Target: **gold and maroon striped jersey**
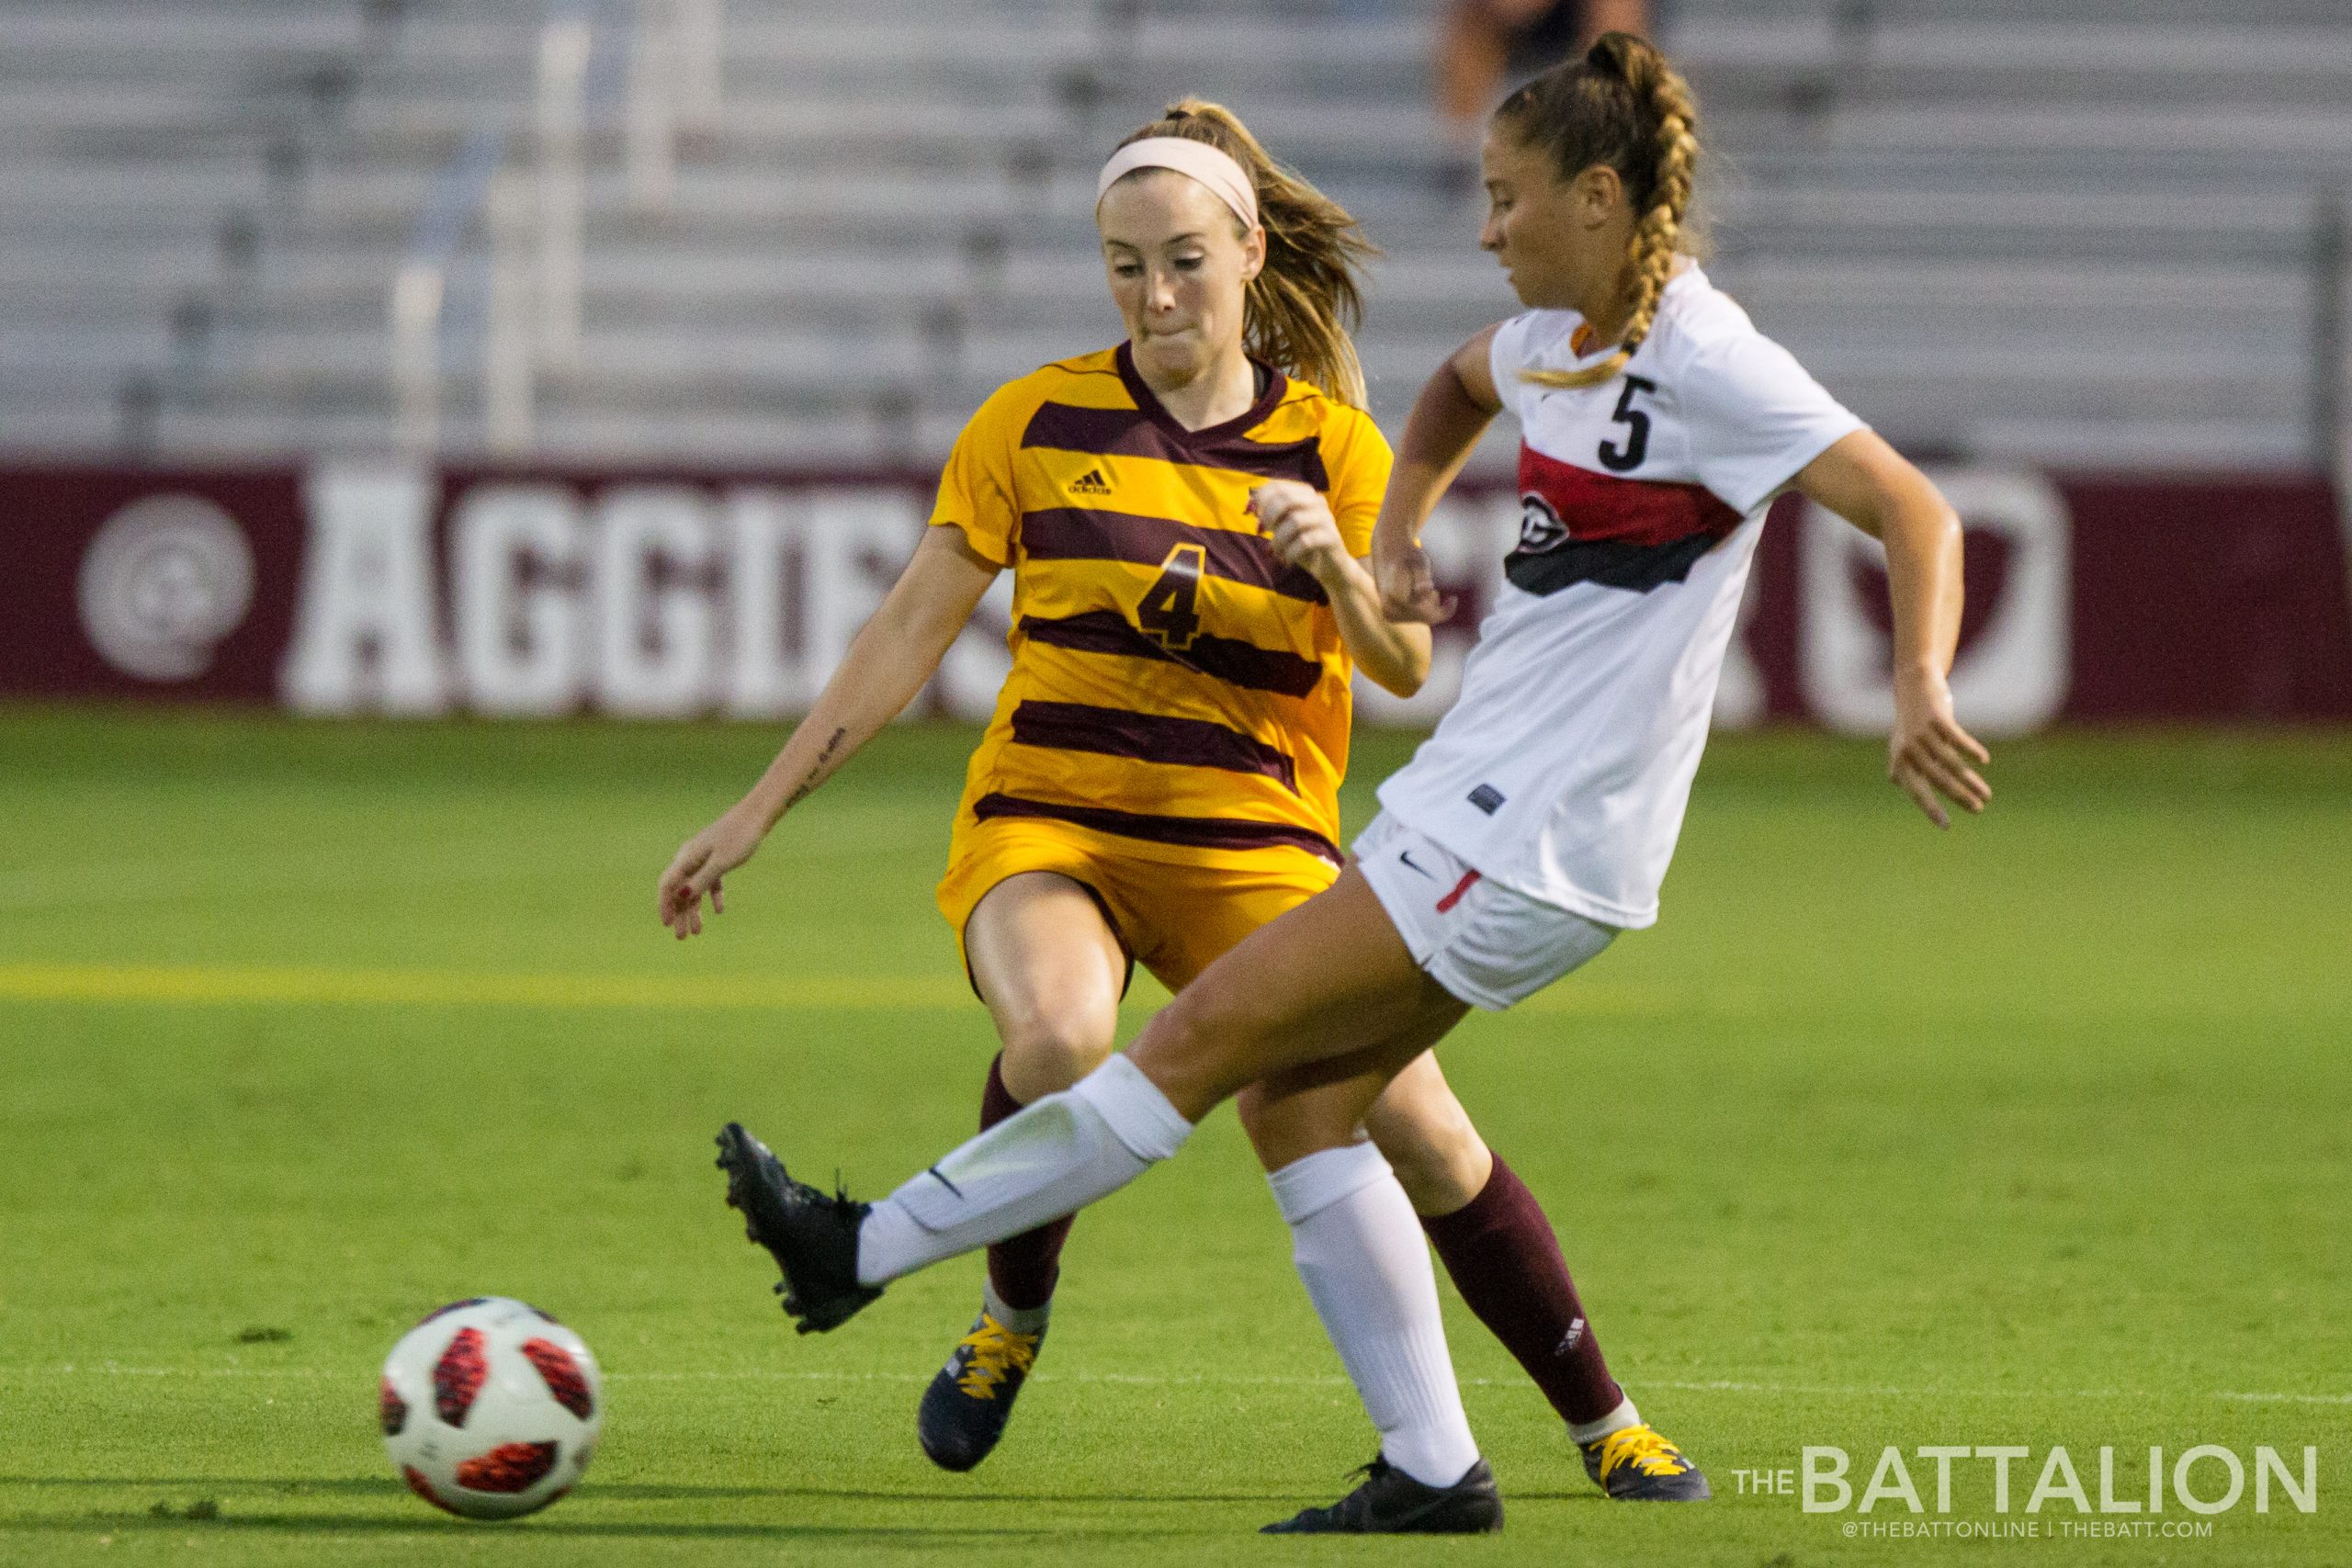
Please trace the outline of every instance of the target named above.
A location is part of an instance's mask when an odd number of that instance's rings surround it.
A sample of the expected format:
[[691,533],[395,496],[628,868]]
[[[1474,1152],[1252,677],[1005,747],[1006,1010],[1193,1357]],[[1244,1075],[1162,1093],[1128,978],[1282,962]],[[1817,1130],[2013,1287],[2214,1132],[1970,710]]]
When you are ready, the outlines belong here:
[[1015,571],[1011,671],[986,738],[971,761],[957,830],[993,818],[1050,818],[1120,836],[1141,856],[1196,863],[1277,845],[1339,861],[1338,786],[1346,767],[1352,668],[1324,592],[1308,572],[1283,564],[1245,508],[1250,491],[1269,479],[1300,479],[1327,495],[1351,553],[1365,556],[1393,457],[1370,417],[1261,366],[1261,395],[1236,420],[1187,432],[1143,383],[1125,345],[1046,367],[999,389],[963,431],[944,473],[933,524],[958,527],[977,552]]

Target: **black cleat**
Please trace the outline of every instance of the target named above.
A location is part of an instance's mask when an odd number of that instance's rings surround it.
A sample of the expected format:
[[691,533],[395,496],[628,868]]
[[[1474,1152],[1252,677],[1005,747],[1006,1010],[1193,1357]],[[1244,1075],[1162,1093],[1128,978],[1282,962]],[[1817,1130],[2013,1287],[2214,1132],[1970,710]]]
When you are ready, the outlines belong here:
[[926,1454],[939,1467],[955,1472],[972,1470],[992,1451],[1008,1425],[1012,1404],[1033,1364],[1046,1331],[1025,1334],[1008,1329],[985,1310],[925,1391],[918,1412],[918,1437]]
[[882,1293],[880,1288],[860,1285],[856,1276],[858,1232],[870,1205],[849,1200],[844,1192],[831,1195],[790,1178],[775,1155],[739,1123],[729,1122],[716,1139],[720,1152],[716,1165],[728,1174],[728,1204],[744,1213],[747,1238],[770,1251],[785,1276],[775,1288],[800,1333],[827,1331],[840,1325]]
[[1262,1527],[1261,1533],[1387,1533],[1471,1534],[1500,1531],[1503,1521],[1502,1504],[1492,1472],[1482,1458],[1453,1485],[1444,1488],[1428,1487],[1378,1456],[1356,1472],[1367,1476],[1361,1485],[1331,1506],[1305,1509],[1292,1518]]
[[1614,1500],[1643,1501],[1688,1501],[1711,1499],[1712,1492],[1705,1475],[1675,1446],[1645,1423],[1616,1431],[1580,1448],[1587,1473]]

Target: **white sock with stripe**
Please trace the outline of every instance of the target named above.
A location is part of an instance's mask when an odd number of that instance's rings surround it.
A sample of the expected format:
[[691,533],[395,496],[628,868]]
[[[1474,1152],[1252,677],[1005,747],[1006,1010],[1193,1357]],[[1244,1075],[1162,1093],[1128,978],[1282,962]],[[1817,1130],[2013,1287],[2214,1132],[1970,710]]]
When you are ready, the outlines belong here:
[[872,1207],[858,1235],[859,1283],[878,1286],[938,1261],[1005,1239],[1076,1211],[1125,1185],[1182,1147],[1193,1126],[1125,1055],[1115,1055],[1066,1092],[1046,1096],[969,1141]]

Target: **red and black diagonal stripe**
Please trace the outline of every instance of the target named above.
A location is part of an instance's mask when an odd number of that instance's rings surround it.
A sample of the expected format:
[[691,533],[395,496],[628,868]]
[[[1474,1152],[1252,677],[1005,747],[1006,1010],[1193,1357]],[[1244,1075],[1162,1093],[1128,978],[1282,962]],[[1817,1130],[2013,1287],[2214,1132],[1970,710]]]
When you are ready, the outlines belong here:
[[1546,507],[1566,528],[1566,536],[1545,545],[1523,545],[1506,558],[1505,573],[1511,584],[1532,594],[1548,594],[1581,582],[1645,592],[1666,583],[1685,581],[1692,566],[1739,525],[1741,515],[1702,486],[1626,479],[1593,472],[1521,446],[1520,488],[1528,504]]

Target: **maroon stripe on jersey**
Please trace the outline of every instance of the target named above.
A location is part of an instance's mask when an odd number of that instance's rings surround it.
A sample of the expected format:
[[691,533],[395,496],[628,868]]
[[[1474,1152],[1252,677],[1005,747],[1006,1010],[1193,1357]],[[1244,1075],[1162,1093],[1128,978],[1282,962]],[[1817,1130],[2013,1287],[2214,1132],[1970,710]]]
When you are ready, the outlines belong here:
[[1283,564],[1264,536],[1230,530],[1202,527],[1161,518],[1088,508],[1060,508],[1024,513],[1021,524],[1021,545],[1028,558],[1114,560],[1159,566],[1177,544],[1197,545],[1203,548],[1209,575],[1265,589],[1283,596],[1318,604],[1328,602],[1323,589],[1305,569]]
[[1202,767],[1269,776],[1296,794],[1295,763],[1290,756],[1244,733],[1213,722],[1079,704],[1025,700],[1017,705],[1011,721],[1014,743],[1040,748],[1076,750],[1151,762]]
[[1187,433],[1162,423],[1141,409],[1090,408],[1047,402],[1041,405],[1023,432],[1022,446],[1107,456],[1131,456],[1252,474],[1268,479],[1295,479],[1328,492],[1330,483],[1317,437],[1284,443],[1260,443],[1219,425],[1207,432]]
[[1338,847],[1320,834],[1288,824],[1233,818],[1189,818],[1131,813],[1106,807],[1063,805],[992,793],[974,803],[978,818],[1026,818],[1057,820],[1123,837],[1202,848],[1249,850],[1287,846],[1305,850],[1335,865],[1342,863]]
[[1053,620],[1024,616],[1019,624],[1025,637],[1037,642],[1080,651],[1169,661],[1234,685],[1296,697],[1306,696],[1324,676],[1321,664],[1289,653],[1206,634],[1199,635],[1182,652],[1172,652],[1142,633],[1117,612],[1103,610]]
[[1615,540],[1641,546],[1667,546],[1703,533],[1718,539],[1732,533],[1742,520],[1740,513],[1700,485],[1634,479],[1595,472],[1540,453],[1521,443],[1519,473],[1521,499],[1533,498],[1547,505],[1573,540]]

